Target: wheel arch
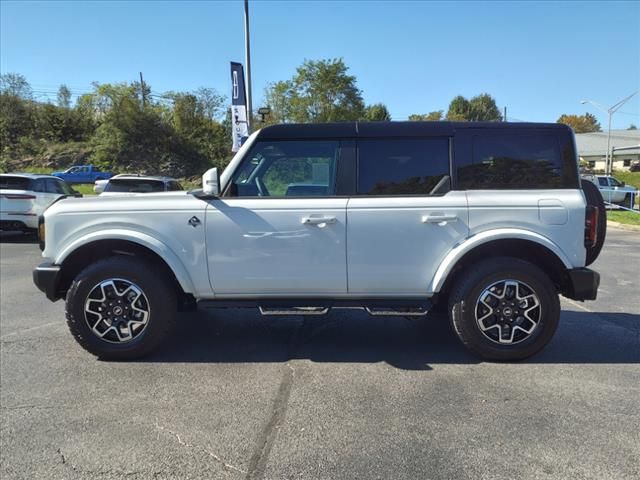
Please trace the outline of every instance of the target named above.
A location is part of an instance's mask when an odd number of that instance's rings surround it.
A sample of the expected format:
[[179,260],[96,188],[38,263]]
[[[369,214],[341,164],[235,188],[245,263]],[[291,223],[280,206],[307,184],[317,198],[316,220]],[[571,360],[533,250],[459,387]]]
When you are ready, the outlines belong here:
[[55,259],[55,264],[61,265],[61,276],[58,291],[66,292],[76,275],[88,265],[102,258],[114,255],[128,255],[140,257],[162,269],[164,275],[169,275],[180,297],[193,295],[194,291],[192,280],[183,264],[168,246],[148,235],[139,233],[134,237],[121,232],[117,233],[100,232],[99,234],[90,235],[76,240],[64,248]]
[[565,288],[567,277],[566,270],[572,268],[570,261],[560,248],[549,239],[536,233],[522,230],[506,229],[499,232],[484,232],[468,239],[450,252],[441,263],[430,285],[430,291],[439,295],[446,295],[458,275],[475,262],[484,258],[508,256],[528,261],[540,267],[552,280],[561,293]]

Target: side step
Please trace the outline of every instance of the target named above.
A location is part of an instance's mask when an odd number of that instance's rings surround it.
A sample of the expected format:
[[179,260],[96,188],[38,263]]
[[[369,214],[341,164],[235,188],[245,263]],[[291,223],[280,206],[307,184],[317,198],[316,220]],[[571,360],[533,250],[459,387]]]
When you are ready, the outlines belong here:
[[261,315],[265,316],[274,315],[325,315],[330,311],[330,307],[302,307],[280,308],[266,307],[262,306],[258,306],[259,311]]
[[418,317],[427,315],[432,305],[430,299],[421,298],[409,299],[373,299],[369,298],[353,299],[324,299],[320,298],[298,299],[264,299],[241,300],[200,300],[197,305],[202,308],[257,308],[262,316],[270,316],[301,315],[319,316],[327,314],[333,309],[362,309],[372,316],[389,316]]

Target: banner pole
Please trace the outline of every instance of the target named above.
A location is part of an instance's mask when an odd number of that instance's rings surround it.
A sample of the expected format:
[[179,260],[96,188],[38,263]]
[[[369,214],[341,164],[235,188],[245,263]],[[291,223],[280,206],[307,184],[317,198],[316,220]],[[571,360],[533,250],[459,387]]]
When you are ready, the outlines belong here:
[[244,16],[245,38],[245,53],[246,75],[247,101],[247,122],[249,133],[251,132],[252,122],[252,94],[251,71],[250,48],[249,14],[249,9],[248,0],[244,0]]

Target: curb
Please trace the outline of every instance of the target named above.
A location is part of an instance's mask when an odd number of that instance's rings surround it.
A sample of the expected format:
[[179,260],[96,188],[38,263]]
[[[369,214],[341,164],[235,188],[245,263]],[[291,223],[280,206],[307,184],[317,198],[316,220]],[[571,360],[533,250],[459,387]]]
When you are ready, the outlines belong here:
[[640,232],[640,225],[633,225],[625,224],[613,221],[607,220],[607,227],[610,227],[623,230],[630,231]]

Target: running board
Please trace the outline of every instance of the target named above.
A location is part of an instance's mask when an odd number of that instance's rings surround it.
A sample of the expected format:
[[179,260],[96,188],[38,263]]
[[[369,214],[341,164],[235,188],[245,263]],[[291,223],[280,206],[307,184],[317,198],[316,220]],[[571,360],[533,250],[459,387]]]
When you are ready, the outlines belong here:
[[197,303],[200,308],[257,308],[262,316],[304,315],[317,316],[325,315],[333,309],[360,309],[372,316],[387,316],[418,317],[427,315],[432,305],[431,300],[427,298],[399,299],[388,298],[376,299],[367,298],[335,299],[310,298],[302,299],[266,299],[228,299],[202,300]]

